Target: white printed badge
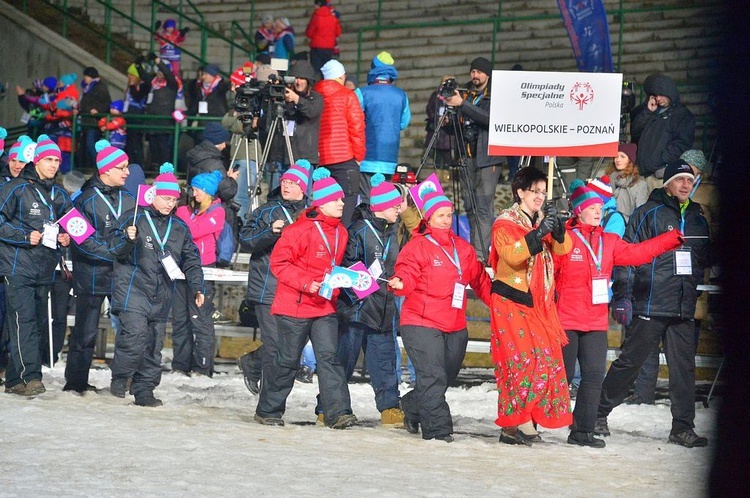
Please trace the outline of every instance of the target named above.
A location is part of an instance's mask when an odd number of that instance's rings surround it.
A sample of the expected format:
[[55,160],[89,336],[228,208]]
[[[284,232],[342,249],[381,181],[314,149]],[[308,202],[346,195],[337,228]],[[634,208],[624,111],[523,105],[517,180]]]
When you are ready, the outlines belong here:
[[383,269],[379,259],[375,259],[368,269],[369,272],[372,277],[376,279],[380,277],[383,273]]
[[455,282],[454,289],[453,293],[451,306],[457,309],[461,309],[463,308],[465,293],[466,286],[459,282]]
[[59,232],[59,226],[54,223],[45,223],[43,232],[42,237],[42,244],[46,247],[53,249],[57,249],[57,245],[58,243],[57,239]]
[[592,280],[592,304],[604,304],[609,302],[609,285],[610,279],[607,277],[594,277]]
[[674,275],[692,275],[692,266],[691,253],[690,249],[679,249],[675,250],[674,257],[675,264],[674,271]]
[[161,263],[171,280],[174,280],[180,277],[182,273],[179,267],[170,252],[164,252],[159,258]]
[[208,103],[205,101],[200,101],[198,104],[198,113],[201,114],[207,114],[208,112]]

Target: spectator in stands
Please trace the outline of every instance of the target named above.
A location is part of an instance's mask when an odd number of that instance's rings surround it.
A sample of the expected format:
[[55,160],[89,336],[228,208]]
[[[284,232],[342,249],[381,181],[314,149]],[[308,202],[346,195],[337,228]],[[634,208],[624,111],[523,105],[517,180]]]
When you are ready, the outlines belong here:
[[[157,57],[153,60],[157,67],[156,75],[151,81],[151,86],[145,109],[145,114],[153,116],[163,116],[163,120],[152,119],[147,122],[150,127],[174,127],[174,120],[171,116],[175,109],[175,102],[178,92],[182,92],[182,81],[173,74],[168,61],[164,61]],[[161,164],[169,161],[173,154],[174,140],[174,133],[169,129],[159,129],[150,133],[151,163]]]
[[161,356],[175,279],[183,272],[197,308],[202,307],[204,300],[204,284],[200,258],[187,226],[172,213],[181,192],[171,164],[165,162],[154,182],[155,196],[151,205],[138,210],[137,215],[127,217],[111,239],[110,250],[114,258],[112,313],[118,316],[121,326],[115,340],[114,358],[111,365],[112,379],[109,389],[112,395],[124,398],[128,389],[134,396],[136,406],[154,407],[163,405],[162,401],[154,397],[154,390],[160,383],[162,371]]
[[[151,89],[150,84],[152,78],[143,66],[144,59],[141,55],[135,62],[128,67],[127,72],[127,76],[128,84],[125,90],[124,104],[123,109],[126,119],[131,119],[131,124],[144,125],[150,124],[137,119],[132,117],[135,115],[140,115],[144,114],[148,97]],[[145,160],[144,151],[144,133],[142,129],[139,129],[131,127],[127,135],[127,141],[125,151],[133,163],[143,165]]]
[[229,85],[220,74],[218,66],[211,64],[204,66],[198,77],[196,100],[192,102],[188,112],[191,115],[221,117],[228,112],[227,93],[229,89]]
[[277,281],[270,267],[271,252],[280,238],[283,230],[294,222],[298,215],[307,205],[306,193],[311,171],[310,162],[300,159],[282,175],[279,189],[272,191],[266,202],[249,214],[240,232],[240,244],[251,253],[249,267],[246,300],[254,306],[262,337],[263,345],[258,349],[239,358],[238,363],[242,370],[246,385],[251,392],[258,395],[261,370],[266,378],[270,374],[271,364],[279,348],[281,340],[276,320],[271,313],[271,307],[276,293]]
[[40,351],[41,336],[48,333],[47,297],[53,280],[54,270],[60,259],[58,248],[70,244],[70,235],[59,232],[59,227],[55,222],[72,208],[68,194],[54,180],[61,161],[61,149],[45,134],[39,137],[33,157],[33,164],[28,164],[18,177],[7,182],[0,193],[0,274],[5,276],[5,287],[8,319],[10,361],[6,371],[5,392],[25,396],[32,396],[46,392],[42,379]]
[[272,55],[274,52],[275,32],[274,27],[274,18],[272,14],[267,13],[262,16],[262,25],[256,32],[254,36],[254,41],[257,54],[263,54]]
[[337,40],[341,33],[341,26],[337,15],[328,0],[314,0],[315,9],[312,15],[305,32],[306,36],[309,40],[310,54],[310,61],[315,71],[321,71],[323,66],[334,57],[334,51],[337,46]]
[[315,85],[315,90],[323,96],[324,106],[320,121],[319,144],[318,148],[320,165],[327,167],[345,193],[344,201],[345,205],[342,222],[346,227],[350,223],[352,215],[356,206],[359,189],[359,163],[365,158],[365,126],[362,108],[354,92],[343,87],[346,76],[344,66],[336,60],[329,60],[322,68],[324,79]]
[[500,213],[493,227],[490,263],[495,270],[491,301],[491,355],[496,368],[498,399],[496,424],[502,428],[500,443],[530,445],[541,439],[535,428],[535,423],[551,429],[566,427],[572,423],[568,385],[563,364],[562,347],[568,339],[560,324],[554,302],[555,289],[553,255],[565,255],[572,249],[572,242],[552,202],[545,203],[547,184],[546,174],[533,167],[519,169],[512,182],[514,204]]
[[[193,374],[211,377],[214,371],[215,341],[215,331],[212,316],[215,310],[213,300],[215,293],[213,284],[209,281],[204,282],[204,301],[202,306],[197,306],[184,280],[178,280],[175,284],[174,299],[172,309],[172,336],[173,349],[172,370],[187,375]],[[188,206],[179,206],[175,214],[188,226],[194,242],[198,249],[203,267],[214,267],[217,260],[217,242],[224,227],[226,215],[220,199],[217,198],[218,187],[223,177],[221,171],[215,170],[209,173],[200,173],[191,179],[192,195]]]
[[570,201],[574,217],[566,223],[566,230],[573,242],[573,250],[564,255],[554,254],[555,287],[557,294],[557,309],[561,324],[567,335],[568,343],[562,348],[567,377],[573,377],[576,360],[581,364],[581,381],[576,400],[573,425],[567,443],[602,449],[606,442],[593,436],[602,383],[606,368],[609,290],[610,281],[614,265],[639,265],[648,263],[664,252],[679,247],[682,241],[680,230],[672,230],[638,244],[629,244],[623,241],[618,234],[607,232],[602,225],[603,217],[603,201],[599,195],[580,180],[575,180],[570,187]]
[[111,100],[107,86],[102,82],[99,74],[96,68],[92,67],[86,67],[83,72],[83,79],[81,84],[83,93],[81,96],[78,111],[80,118],[81,130],[87,154],[82,154],[81,163],[87,167],[95,163],[97,152],[95,149],[96,142],[101,138],[102,134],[98,126],[98,120],[94,115],[100,113],[107,113],[110,107]]
[[55,99],[57,88],[57,79],[51,75],[41,80],[34,80],[31,87],[26,89],[20,86],[15,86],[19,104],[28,116],[23,117],[28,119],[27,124],[27,132],[32,136],[37,136],[45,123],[45,116],[46,112],[42,107],[42,103],[47,103],[51,102]]
[[109,112],[110,115],[102,118],[98,122],[98,126],[100,130],[108,135],[107,139],[112,146],[124,151],[127,143],[126,121],[123,113],[124,103],[121,99],[111,102]]
[[[345,289],[338,302],[338,311],[340,326],[338,353],[339,362],[345,367],[347,380],[351,379],[361,351],[364,350],[367,368],[375,395],[376,408],[381,414],[381,425],[388,427],[403,427],[404,414],[400,408],[399,379],[396,375],[394,332],[396,315],[395,296],[382,284],[378,290],[360,300],[351,289]],[[382,174],[376,172],[371,181],[370,203],[361,203],[355,211],[352,223],[349,227],[349,240],[342,265],[348,267],[360,262],[370,269],[373,277],[388,281],[394,274],[394,269],[399,252],[398,235],[398,220],[401,204],[401,195],[392,183],[386,181]]]
[[284,17],[280,17],[274,22],[275,38],[274,49],[275,47],[274,56],[275,58],[291,60],[295,52],[295,33],[288,18]]
[[190,31],[190,27],[186,27],[179,30],[176,29],[177,25],[175,19],[167,19],[163,24],[163,28],[160,20],[157,20],[154,27],[154,40],[158,43],[160,56],[164,61],[169,61],[172,72],[177,78],[181,78],[181,52],[180,47],[185,42],[186,34]]
[[428,191],[423,198],[424,220],[401,251],[396,262],[395,275],[389,280],[389,286],[397,296],[405,296],[400,318],[400,329],[406,350],[416,369],[416,388],[408,392],[402,399],[401,407],[405,414],[404,425],[408,432],[417,434],[421,425],[423,439],[436,439],[452,443],[453,424],[445,393],[458,374],[465,354],[468,338],[466,319],[466,286],[470,285],[474,293],[488,306],[490,301],[490,280],[472,246],[451,231],[453,207],[447,197],[434,191]]
[[63,390],[80,393],[96,389],[89,384],[89,372],[99,328],[100,309],[106,296],[111,302],[114,259],[109,250],[110,243],[115,231],[135,207],[135,196],[123,188],[129,173],[129,158],[124,152],[104,139],[96,143],[97,157],[97,173],[84,184],[75,202],[76,208],[96,231],[93,235],[80,243],[73,242],[73,260],[74,270],[73,284],[77,300],[75,327],[71,334],[65,374],[66,382]]
[[467,86],[469,91],[462,95],[456,90],[453,96],[445,100],[446,104],[457,109],[461,122],[465,144],[464,152],[469,161],[464,170],[467,174],[462,176],[462,191],[466,209],[466,213],[470,226],[472,244],[481,260],[487,261],[492,225],[495,218],[494,201],[496,189],[502,169],[501,164],[506,158],[489,156],[488,148],[490,99],[490,79],[492,68],[490,61],[483,57],[477,57],[472,62],[470,71],[471,81]]
[[695,343],[694,318],[698,284],[702,282],[708,257],[709,230],[700,206],[689,199],[694,183],[694,174],[691,166],[681,160],[669,164],[664,173],[664,186],[651,192],[647,203],[636,209],[629,221],[624,238],[625,242],[639,242],[651,239],[661,233],[679,228],[686,240],[684,247],[676,251],[670,251],[641,266],[620,269],[616,272],[612,313],[615,320],[627,327],[621,354],[611,365],[603,384],[594,433],[609,436],[607,417],[625,398],[643,363],[662,339],[670,371],[669,386],[672,420],[669,442],[692,448],[707,445],[707,438],[696,435],[694,430],[695,404]]
[[618,145],[618,153],[613,162],[605,171],[609,176],[618,211],[628,220],[634,210],[648,200],[648,187],[645,180],[640,175],[636,160],[637,146],[631,142]]
[[363,202],[368,202],[371,187],[370,180],[374,174],[380,173],[389,177],[394,173],[398,159],[400,140],[400,132],[408,127],[411,117],[408,97],[405,92],[393,84],[398,76],[394,61],[390,53],[383,51],[373,58],[367,78],[368,86],[360,88],[360,100],[365,118],[366,151],[364,160],[360,164],[360,194]]
[[336,429],[344,429],[358,422],[351,409],[350,396],[343,366],[336,359],[338,336],[338,321],[336,317],[336,304],[339,288],[326,293],[323,284],[325,274],[341,263],[346,247],[348,235],[341,223],[344,193],[326,168],[318,168],[313,175],[312,207],[302,212],[295,222],[283,229],[270,257],[270,267],[278,282],[271,310],[276,317],[281,341],[268,376],[263,378],[255,419],[259,423],[265,425],[283,426],[286,401],[293,387],[301,353],[307,340],[311,339],[315,352],[319,385],[319,404],[326,426]]
[[75,84],[78,76],[73,73],[62,75],[58,81],[58,90],[53,101],[42,103],[42,108],[46,111],[44,128],[50,138],[57,143],[61,151],[61,160],[59,171],[64,174],[71,170],[72,134],[72,127],[74,116],[80,100],[80,94]]
[[[436,129],[441,119],[444,115],[446,111],[446,105],[444,100],[438,99],[438,90],[436,89],[430,96],[426,108],[426,131],[425,148],[429,145],[432,140],[435,133],[439,134],[433,145],[431,151],[436,169],[447,169],[452,159],[452,151],[453,149],[452,138],[448,131],[450,124],[449,120],[444,121],[440,129]],[[441,78],[441,85],[454,76],[446,75]]]
[[646,178],[650,191],[661,186],[661,179],[667,164],[677,161],[681,154],[692,147],[695,135],[695,117],[680,101],[677,85],[670,77],[662,74],[651,74],[644,83],[644,90],[648,96],[645,102],[632,111],[631,131],[632,139],[638,146],[636,160],[641,176]]

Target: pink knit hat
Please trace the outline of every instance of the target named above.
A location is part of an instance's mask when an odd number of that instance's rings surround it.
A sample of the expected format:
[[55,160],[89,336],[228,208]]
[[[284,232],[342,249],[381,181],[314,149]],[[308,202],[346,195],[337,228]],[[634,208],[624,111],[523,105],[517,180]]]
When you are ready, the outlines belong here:
[[45,134],[41,134],[38,138],[33,162],[36,163],[46,157],[55,157],[61,160],[61,151],[58,145]]
[[180,194],[180,188],[177,179],[174,174],[174,167],[171,163],[165,162],[160,166],[160,175],[158,175],[154,181],[155,191],[156,195],[176,197],[179,198]]
[[129,158],[125,152],[111,145],[109,141],[105,140],[100,140],[95,143],[95,148],[97,152],[96,161],[99,174],[102,174],[111,169],[124,162],[128,162]]
[[317,207],[332,201],[339,199],[343,199],[345,196],[343,191],[339,184],[330,175],[330,171],[324,167],[319,167],[314,171],[313,176],[312,206]]
[[389,208],[400,205],[402,199],[401,195],[392,183],[385,181],[385,177],[380,173],[376,173],[370,180],[371,187],[370,194],[370,209],[374,212],[384,211]]
[[311,164],[305,159],[298,159],[295,164],[291,165],[289,169],[281,176],[280,181],[289,180],[300,186],[304,193],[307,189],[310,175],[310,171],[312,168]]
[[450,201],[445,195],[434,190],[429,190],[425,189],[422,194],[424,218],[427,221],[440,207],[454,207]]
[[579,216],[583,210],[592,205],[597,204],[603,205],[603,199],[593,190],[585,185],[583,181],[579,179],[575,179],[570,185],[570,190],[571,194],[570,198],[570,202],[574,215]]

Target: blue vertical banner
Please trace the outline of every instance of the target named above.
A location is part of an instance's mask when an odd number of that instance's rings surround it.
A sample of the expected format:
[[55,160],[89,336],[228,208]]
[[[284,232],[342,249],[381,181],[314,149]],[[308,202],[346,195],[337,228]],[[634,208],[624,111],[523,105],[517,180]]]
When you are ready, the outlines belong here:
[[557,0],[565,27],[569,35],[579,71],[584,72],[613,72],[613,65],[608,23],[605,10],[601,0]]

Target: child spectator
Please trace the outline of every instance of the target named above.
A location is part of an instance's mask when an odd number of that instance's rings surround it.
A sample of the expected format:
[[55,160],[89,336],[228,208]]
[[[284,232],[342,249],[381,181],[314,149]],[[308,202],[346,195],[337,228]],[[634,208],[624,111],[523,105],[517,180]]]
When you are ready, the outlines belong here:
[[184,43],[186,35],[191,29],[186,27],[176,31],[176,21],[173,19],[166,19],[161,30],[162,25],[160,20],[156,20],[154,38],[159,45],[160,58],[169,62],[171,66],[172,71],[177,77],[181,77],[180,69],[181,53],[180,46]]
[[108,133],[108,139],[111,145],[121,150],[125,150],[127,140],[126,121],[123,115],[123,110],[124,104],[122,100],[116,100],[111,103],[109,111],[111,116],[103,117],[98,122],[98,126],[101,131]]

